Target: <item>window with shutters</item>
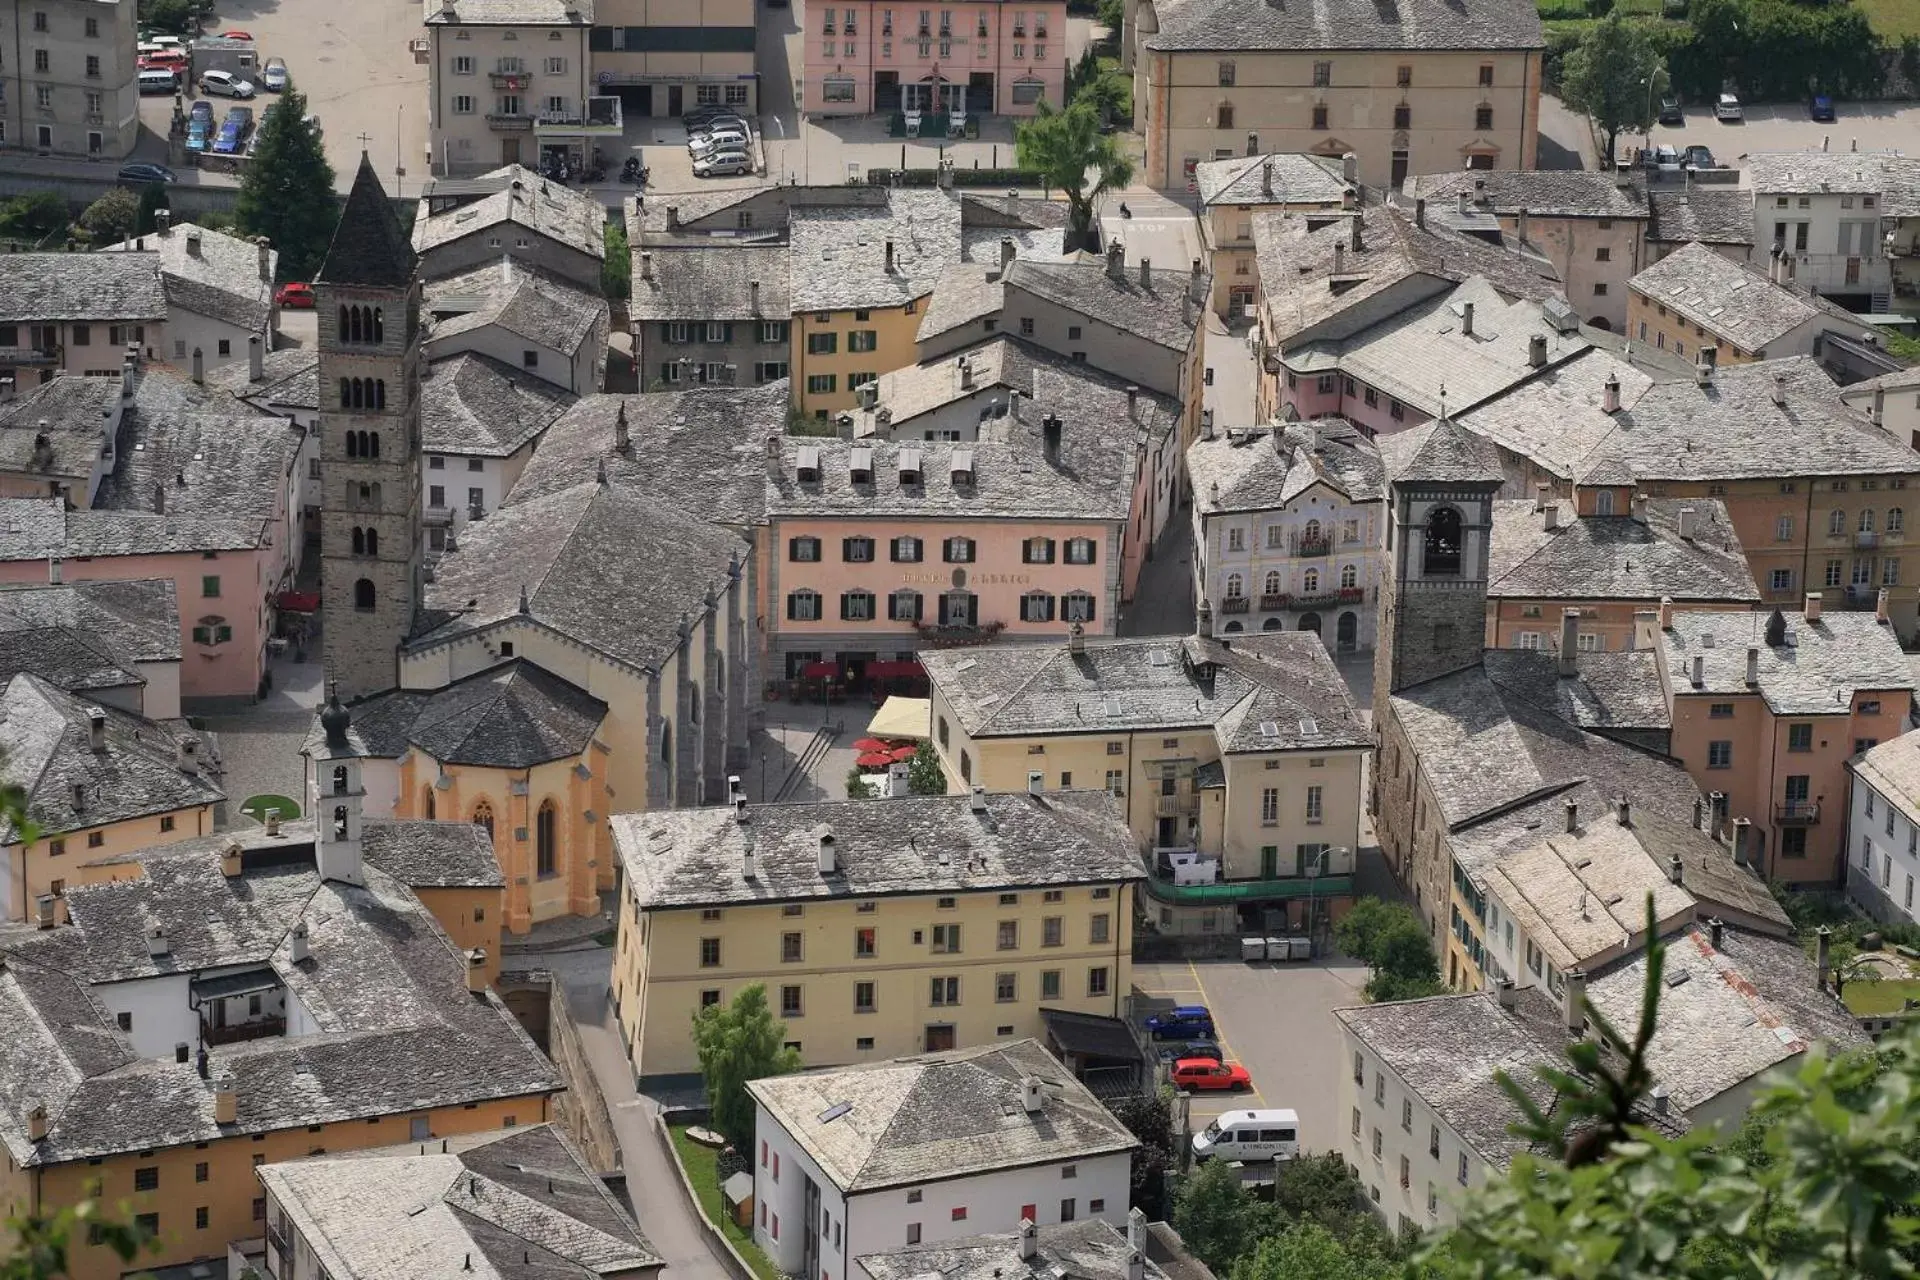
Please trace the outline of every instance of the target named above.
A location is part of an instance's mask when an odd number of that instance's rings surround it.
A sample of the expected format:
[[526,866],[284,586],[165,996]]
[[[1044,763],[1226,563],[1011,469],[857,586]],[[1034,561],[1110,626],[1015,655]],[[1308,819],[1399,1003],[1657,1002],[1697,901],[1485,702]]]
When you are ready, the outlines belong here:
[[812,590],[802,590],[788,594],[788,616],[790,620],[801,621],[819,621],[821,596]]

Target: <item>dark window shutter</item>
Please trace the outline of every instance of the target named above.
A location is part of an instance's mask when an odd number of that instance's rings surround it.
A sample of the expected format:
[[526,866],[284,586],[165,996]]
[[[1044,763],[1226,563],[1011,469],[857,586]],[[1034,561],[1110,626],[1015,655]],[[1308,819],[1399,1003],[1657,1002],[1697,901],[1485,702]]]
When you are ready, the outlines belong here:
[[789,620],[793,620],[797,618],[797,593],[790,593],[787,598],[787,602],[786,615]]
[[924,599],[922,595],[916,592],[911,596],[911,611],[912,621],[919,622],[923,616],[923,605]]
[[946,625],[948,621],[948,598],[943,594],[939,599],[937,611],[937,625]]
[[672,337],[673,327],[671,322],[662,322],[660,326],[662,342],[672,343]]
[[850,593],[842,593],[839,600],[840,610],[840,619],[847,620],[850,616]]
[[843,561],[848,561],[852,560],[852,547],[855,539],[851,538],[844,538],[842,543]]

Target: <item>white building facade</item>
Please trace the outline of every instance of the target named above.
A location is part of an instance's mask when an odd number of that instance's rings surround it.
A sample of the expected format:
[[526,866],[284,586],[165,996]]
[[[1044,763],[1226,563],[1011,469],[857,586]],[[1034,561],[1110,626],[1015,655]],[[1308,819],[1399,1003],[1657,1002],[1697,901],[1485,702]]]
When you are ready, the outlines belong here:
[[1920,789],[1920,730],[1874,747],[1852,762],[1853,781],[1849,806],[1845,879],[1848,895],[1867,912],[1885,923],[1920,923],[1916,910],[1916,880],[1920,878]]

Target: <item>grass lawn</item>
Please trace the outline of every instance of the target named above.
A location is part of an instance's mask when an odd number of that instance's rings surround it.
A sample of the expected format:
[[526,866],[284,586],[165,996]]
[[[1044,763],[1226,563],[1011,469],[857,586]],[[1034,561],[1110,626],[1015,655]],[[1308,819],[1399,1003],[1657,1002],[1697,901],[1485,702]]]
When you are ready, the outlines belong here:
[[262,794],[249,797],[241,807],[240,812],[264,823],[267,808],[278,808],[281,821],[290,821],[301,817],[301,807],[289,797],[270,794]]
[[1847,983],[1844,989],[1844,1003],[1854,1014],[1873,1016],[1900,1012],[1907,998],[1920,999],[1920,980],[1854,981]]
[[1920,0],[1858,0],[1859,6],[1867,16],[1875,32],[1884,39],[1897,44],[1902,37],[1909,35],[1920,35]]
[[772,1265],[751,1238],[750,1233],[740,1228],[724,1215],[718,1176],[718,1151],[695,1142],[688,1137],[685,1126],[670,1126],[671,1138],[700,1204],[703,1213],[709,1221],[718,1224],[729,1241],[762,1280],[783,1280],[781,1273]]

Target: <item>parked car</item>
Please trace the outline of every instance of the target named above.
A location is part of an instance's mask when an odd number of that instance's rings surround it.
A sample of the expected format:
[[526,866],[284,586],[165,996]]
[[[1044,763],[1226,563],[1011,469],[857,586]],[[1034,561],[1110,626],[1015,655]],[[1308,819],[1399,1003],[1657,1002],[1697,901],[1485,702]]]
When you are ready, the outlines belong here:
[[176,176],[171,169],[158,164],[143,162],[131,162],[121,166],[118,171],[117,178],[123,182],[150,184],[164,184],[177,182]]
[[171,95],[176,92],[179,86],[179,79],[177,73],[170,69],[141,67],[137,73],[138,93],[150,95],[165,94]]
[[283,92],[287,86],[289,78],[284,59],[277,57],[269,58],[261,71],[261,86],[269,92]]
[[252,42],[254,38],[251,33],[241,30],[229,30],[216,33],[216,38]]
[[729,108],[716,104],[698,105],[682,114],[681,119],[684,125],[691,127],[718,116],[734,114]]
[[1663,172],[1678,172],[1681,163],[1679,151],[1671,145],[1663,144],[1655,147],[1643,149],[1639,155],[1640,166],[1644,169]]
[[185,52],[177,49],[161,49],[139,57],[136,64],[140,70],[161,69],[177,72],[184,72],[189,64],[189,57]]
[[1176,1006],[1167,1012],[1149,1016],[1144,1024],[1154,1039],[1214,1039],[1214,1025],[1209,1008],[1202,1005]]
[[1161,1046],[1159,1053],[1162,1060],[1170,1062],[1188,1059],[1207,1059],[1218,1062],[1224,1060],[1224,1054],[1217,1043],[1203,1039],[1171,1043]]
[[201,120],[211,127],[214,118],[212,104],[202,99],[194,101],[189,108],[188,115],[189,120]]
[[744,133],[732,131],[723,131],[690,141],[688,147],[691,154],[696,160],[723,151],[745,151],[750,141]]
[[211,120],[195,117],[188,120],[185,148],[189,153],[205,153],[209,148],[212,131]]
[[215,154],[234,155],[241,153],[245,138],[245,132],[237,122],[230,119],[222,122],[211,149]]
[[1298,1155],[1298,1115],[1291,1109],[1260,1109],[1224,1113],[1191,1139],[1195,1160],[1203,1161],[1217,1156],[1229,1160],[1290,1160]]
[[1743,120],[1743,109],[1736,95],[1729,93],[1720,94],[1716,104],[1715,113],[1717,119],[1724,122],[1739,122]]
[[755,163],[746,153],[739,151],[724,151],[696,160],[691,169],[695,177],[709,177],[728,176],[752,173]]
[[1685,119],[1681,103],[1676,97],[1665,97],[1661,100],[1658,117],[1658,121],[1661,125],[1678,126],[1684,125]]
[[1833,122],[1836,118],[1836,113],[1832,97],[1826,94],[1816,94],[1811,97],[1810,108],[1811,119],[1817,122]]
[[724,130],[732,130],[744,133],[748,131],[747,123],[744,118],[734,114],[720,114],[687,125],[689,138],[713,133]]
[[252,82],[221,69],[212,69],[202,74],[199,84],[199,90],[203,95],[224,96],[241,99],[253,98],[256,91]]
[[1237,1063],[1224,1063],[1202,1058],[1177,1060],[1171,1072],[1171,1082],[1176,1089],[1195,1091],[1243,1091],[1253,1088],[1250,1073]]
[[313,309],[316,304],[311,284],[303,282],[289,282],[279,286],[275,296],[276,303],[283,308],[296,309]]
[[1681,154],[1681,162],[1683,166],[1700,169],[1711,169],[1719,167],[1716,162],[1709,148],[1703,145],[1693,144],[1687,146]]
[[142,55],[166,49],[184,52],[186,44],[181,37],[174,35],[148,34],[139,40],[136,47],[137,54]]

